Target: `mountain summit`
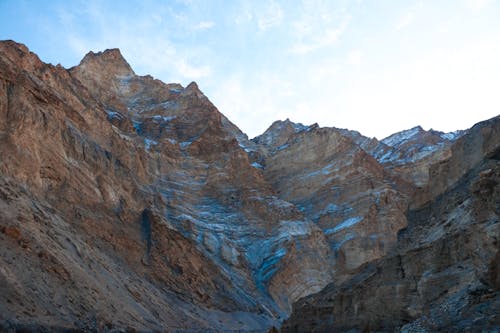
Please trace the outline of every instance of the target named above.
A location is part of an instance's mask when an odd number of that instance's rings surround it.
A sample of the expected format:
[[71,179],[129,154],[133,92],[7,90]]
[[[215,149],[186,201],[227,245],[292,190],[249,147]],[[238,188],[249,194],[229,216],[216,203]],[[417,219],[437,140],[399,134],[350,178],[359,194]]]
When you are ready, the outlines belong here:
[[186,87],[135,74],[117,48],[86,55],[78,66],[68,69],[43,63],[24,46],[12,41],[1,41],[0,54],[0,331],[94,331],[265,332],[279,328],[284,332],[335,331],[492,331],[499,328],[500,298],[498,236],[500,232],[500,116],[483,122],[464,132],[443,133],[415,128],[397,133],[381,141],[350,130],[298,124],[288,120],[274,122],[265,133],[251,140],[217,110],[194,81]]
[[118,47],[113,49],[108,49],[102,52],[95,53],[91,51],[87,53],[81,61],[78,67],[85,71],[89,72],[93,72],[98,71],[110,73],[115,75],[128,76],[135,74],[131,67],[122,55]]

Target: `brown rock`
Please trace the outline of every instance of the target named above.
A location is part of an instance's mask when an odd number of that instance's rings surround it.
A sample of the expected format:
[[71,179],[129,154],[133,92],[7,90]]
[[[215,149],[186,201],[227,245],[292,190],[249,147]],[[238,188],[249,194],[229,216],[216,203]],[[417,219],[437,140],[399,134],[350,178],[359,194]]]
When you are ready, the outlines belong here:
[[[467,155],[458,156],[459,152],[466,152],[468,142],[478,140],[478,133],[486,134],[480,140],[487,147],[498,147],[498,137],[489,135],[500,127],[499,117],[478,125],[456,142],[452,147],[453,157],[446,161],[447,169],[456,171],[433,175],[436,177],[454,177],[458,174],[464,175],[459,179],[453,178],[452,185],[443,190],[442,182],[430,182],[428,193],[440,193],[422,206],[408,211],[408,227],[400,233],[397,248],[386,257],[362,266],[352,278],[339,285],[332,284],[320,292],[295,303],[293,313],[283,326],[282,331],[286,332],[367,330],[372,331],[487,331],[497,329],[500,324],[500,295],[497,281],[500,226],[499,220],[500,184],[500,166],[490,149],[485,151],[471,163]],[[464,163],[471,167],[462,170]]]
[[68,69],[43,63],[23,45],[3,40],[0,51],[0,330],[59,331],[75,330],[90,331],[133,330],[142,331],[268,331],[288,317],[295,302],[295,310],[284,329],[363,329],[368,330],[424,327],[431,331],[447,327],[489,329],[496,326],[498,315],[498,118],[479,124],[466,133],[447,134],[414,128],[379,141],[352,131],[295,124],[290,121],[276,122],[261,137],[251,140],[217,110],[194,82],[184,87],[135,74],[118,49],[87,54],[78,66]]

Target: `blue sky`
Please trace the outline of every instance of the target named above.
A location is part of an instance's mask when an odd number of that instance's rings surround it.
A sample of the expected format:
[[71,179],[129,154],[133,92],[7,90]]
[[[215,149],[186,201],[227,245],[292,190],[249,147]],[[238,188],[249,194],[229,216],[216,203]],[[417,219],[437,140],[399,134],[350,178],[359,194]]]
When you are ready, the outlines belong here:
[[268,0],[198,1],[194,0],[172,1],[47,1],[0,0],[0,39],[12,39],[25,44],[44,61],[69,67],[77,65],[86,52],[118,47],[138,75],[150,74],[166,82],[178,82],[184,85],[195,80],[204,92],[225,115],[251,137],[260,134],[275,120],[288,118],[297,122],[353,129],[380,139],[396,131],[419,125],[444,131],[468,128],[477,122],[500,114],[500,0],[427,0],[411,1],[381,0],[289,1]]

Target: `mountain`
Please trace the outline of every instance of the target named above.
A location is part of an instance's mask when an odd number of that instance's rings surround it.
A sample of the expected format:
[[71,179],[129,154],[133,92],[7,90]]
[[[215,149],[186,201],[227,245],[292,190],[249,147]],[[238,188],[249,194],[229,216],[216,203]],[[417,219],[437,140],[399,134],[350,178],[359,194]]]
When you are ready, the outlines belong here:
[[1,41],[0,52],[0,331],[211,331],[266,332],[274,327],[287,331],[398,330],[495,329],[500,325],[498,269],[500,117],[481,123],[466,131],[443,133],[418,127],[398,133],[380,141],[350,130],[301,125],[288,120],[274,122],[266,132],[251,140],[215,108],[195,82],[188,85],[166,84],[149,76],[138,76],[117,49],[88,53],[77,66],[69,69],[44,63],[23,45],[12,41]]
[[499,271],[500,263],[499,245],[500,179],[500,149],[499,145],[500,119],[496,118],[475,125],[451,146],[451,156],[431,166],[427,188],[417,190],[416,197],[425,196],[426,200],[418,200],[419,205],[408,209],[406,213],[408,225],[398,233],[398,240],[394,249],[384,257],[359,266],[350,279],[337,283],[333,282],[320,292],[309,296],[296,303],[291,316],[283,326],[283,332],[375,331],[380,332],[484,332],[498,330],[500,323]]

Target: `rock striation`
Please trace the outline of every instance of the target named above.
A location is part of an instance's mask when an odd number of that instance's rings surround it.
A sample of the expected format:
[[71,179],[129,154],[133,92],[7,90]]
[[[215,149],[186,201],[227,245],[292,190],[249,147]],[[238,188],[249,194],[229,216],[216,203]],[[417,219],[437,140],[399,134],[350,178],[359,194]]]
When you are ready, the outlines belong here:
[[337,284],[333,283],[319,293],[307,297],[295,304],[293,313],[283,326],[283,332],[377,331],[426,332],[457,332],[496,331],[500,325],[499,257],[500,211],[500,156],[500,117],[487,121],[476,125],[455,142],[450,148],[451,155],[430,167],[428,186],[417,191],[427,199],[417,201],[406,213],[408,225],[398,233],[397,246],[384,257],[360,266],[352,278]]
[[350,130],[297,124],[288,120],[275,122],[265,133],[251,140],[217,110],[194,82],[185,87],[179,84],[166,84],[152,77],[136,75],[117,48],[86,55],[78,65],[69,69],[44,63],[23,45],[12,41],[0,41],[0,331],[212,331],[263,332],[283,326],[283,331],[402,330],[490,329],[498,326],[498,197],[500,133],[498,116],[466,131],[443,133],[418,127],[397,133],[381,141]]
[[[7,230],[2,238],[2,261],[5,295],[0,301],[2,319],[8,327],[48,327],[52,329],[86,329],[90,325],[100,331],[102,326],[162,330],[168,329],[265,330],[279,323],[290,311],[292,302],[325,286],[332,278],[328,263],[330,250],[320,229],[291,204],[278,198],[257,167],[252,166],[247,153],[238,143],[236,127],[220,114],[194,83],[185,87],[135,75],[117,49],[86,55],[81,64],[69,70],[45,64],[20,44],[8,41],[0,43],[1,120],[0,168],[3,184],[1,225]],[[17,238],[9,237],[12,229]]]

